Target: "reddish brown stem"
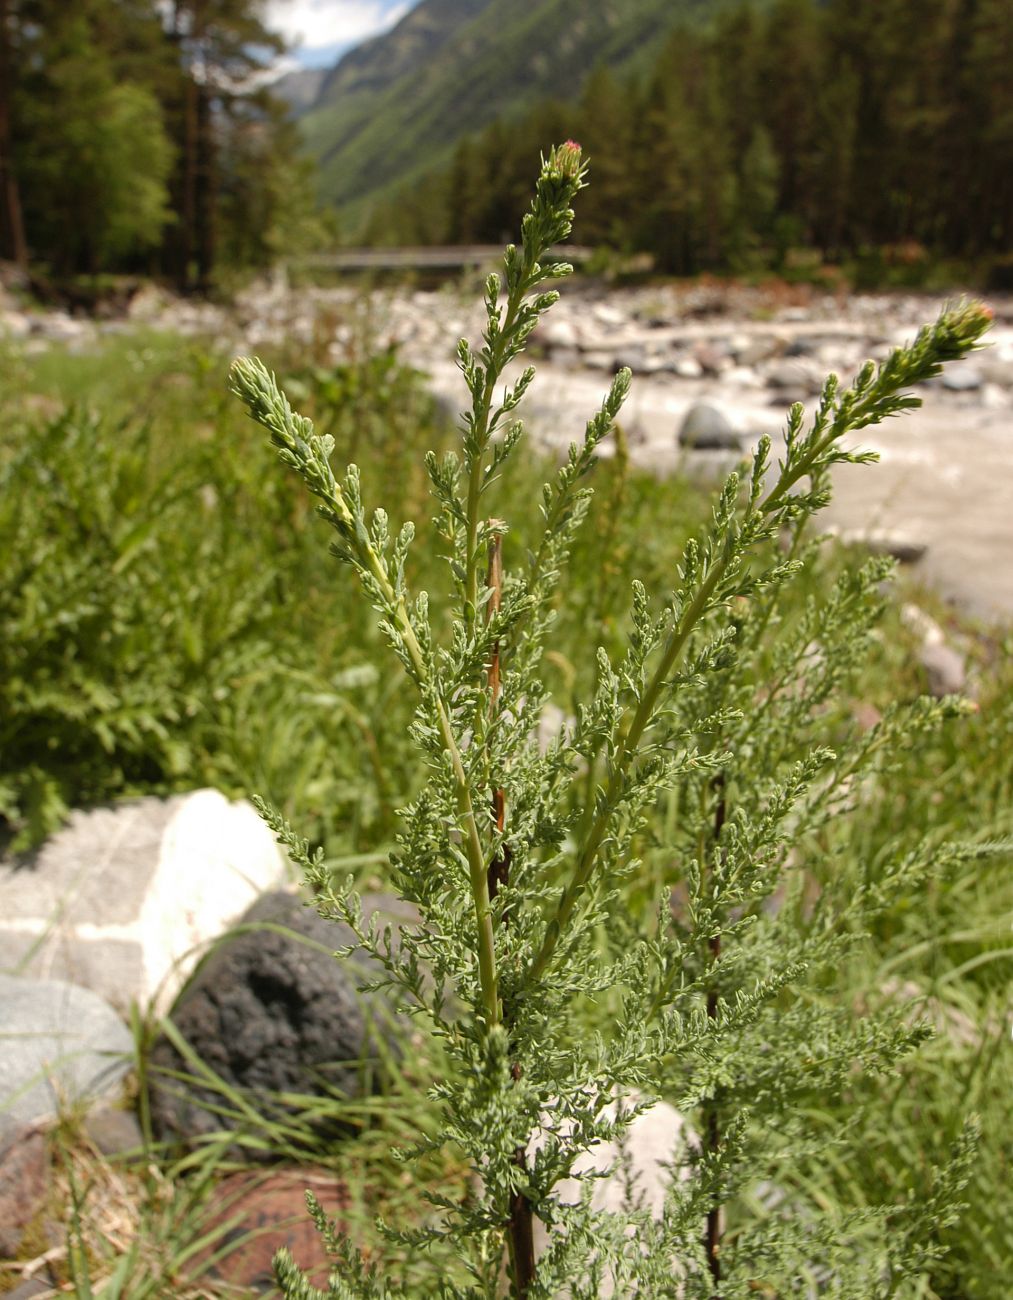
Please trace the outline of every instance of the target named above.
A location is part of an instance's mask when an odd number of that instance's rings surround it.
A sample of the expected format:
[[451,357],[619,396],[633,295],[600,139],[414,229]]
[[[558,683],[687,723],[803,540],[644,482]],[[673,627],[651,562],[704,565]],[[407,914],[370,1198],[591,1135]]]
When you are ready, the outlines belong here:
[[[522,1300],[529,1295],[535,1279],[533,1216],[530,1202],[524,1193],[519,1191],[511,1196],[508,1228],[516,1294]],[[502,593],[502,538],[497,531],[491,540],[487,584],[491,591],[487,607],[487,618],[491,618],[500,610]],[[509,883],[510,848],[505,842],[488,866],[488,883],[490,900],[495,899],[500,886]],[[492,646],[488,672],[490,695],[490,710],[494,717],[498,705],[501,688],[500,646],[498,640]],[[503,833],[506,811],[504,790],[497,788],[492,793],[492,812],[497,831]],[[521,1147],[514,1152],[513,1161],[522,1170],[526,1169],[526,1151]],[[521,1078],[521,1066],[515,1061],[510,1071],[515,1082]],[[507,923],[510,917],[504,911],[503,922]]]
[[533,1218],[529,1201],[523,1193],[519,1192],[511,1196],[510,1234],[517,1295],[522,1300],[529,1295],[535,1280],[535,1266],[533,1224]]
[[[497,532],[491,540],[487,584],[492,593],[487,606],[487,618],[491,618],[500,610],[502,593],[502,536]],[[510,855],[508,846],[504,844],[499,852],[490,862],[488,870],[488,883],[490,900],[495,899],[500,886],[506,884],[509,877]],[[498,705],[501,689],[501,669],[500,646],[498,640],[493,644],[488,671],[488,679],[490,690],[490,711],[494,716]],[[495,789],[492,796],[492,812],[497,831],[502,832],[505,825],[505,797],[502,789]]]
[[[706,1257],[713,1282],[718,1288],[722,1277],[720,1255],[722,1231],[721,1203],[715,1202],[708,1211],[706,1223],[705,1242]],[[716,1155],[720,1146],[721,1136],[720,1120],[716,1097],[704,1107],[706,1148],[709,1154]],[[725,779],[723,773],[719,773],[714,782],[717,798],[714,817],[713,842],[716,852],[726,815]],[[721,934],[715,934],[707,941],[712,970],[716,965],[721,955]],[[707,994],[707,1014],[710,1019],[716,1019],[718,1014],[718,990],[712,985]],[[717,1289],[712,1296],[712,1300],[721,1300]]]

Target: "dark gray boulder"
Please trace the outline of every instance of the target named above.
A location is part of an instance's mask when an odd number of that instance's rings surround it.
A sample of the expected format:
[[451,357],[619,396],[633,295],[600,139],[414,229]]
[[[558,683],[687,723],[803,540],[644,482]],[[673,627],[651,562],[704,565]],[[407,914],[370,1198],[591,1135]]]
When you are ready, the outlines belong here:
[[741,451],[742,439],[721,410],[707,403],[699,402],[692,405],[686,413],[678,434],[678,441],[683,447],[701,450]]
[[[379,994],[361,995],[358,984],[377,975],[375,964],[360,953],[342,961],[332,956],[335,949],[355,941],[345,925],[324,920],[297,895],[277,891],[260,898],[203,962],[178,1001],[169,1018],[198,1058],[230,1088],[242,1094],[260,1113],[276,1115],[285,1110],[276,1093],[321,1094],[336,1091],[349,1098],[361,1094],[368,1061],[375,1059],[380,1041],[390,1042],[392,1027],[390,1010]],[[152,1119],[160,1137],[188,1142],[223,1128],[236,1128],[239,1121],[216,1113],[228,1101],[215,1086],[172,1078],[165,1072],[195,1074],[168,1038],[161,1038],[152,1051]]]

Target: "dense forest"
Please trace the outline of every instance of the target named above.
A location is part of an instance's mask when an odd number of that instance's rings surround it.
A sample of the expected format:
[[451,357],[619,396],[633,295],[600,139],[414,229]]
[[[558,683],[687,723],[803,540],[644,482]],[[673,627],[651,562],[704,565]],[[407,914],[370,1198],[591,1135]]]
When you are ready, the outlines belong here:
[[262,69],[279,50],[279,38],[263,25],[257,0],[0,0],[0,257],[61,279],[115,269],[163,275],[182,289],[208,289],[220,265],[263,265],[296,238],[306,210],[312,211],[313,172],[299,159],[295,127],[263,85]]
[[592,72],[577,105],[546,101],[516,121],[497,123],[459,143],[451,165],[375,212],[372,237],[391,242],[497,242],[518,223],[533,155],[546,141],[573,135],[591,157],[595,181],[581,205],[578,239],[587,244],[651,253],[657,269],[679,274],[782,263],[789,248],[816,248],[832,259],[885,247],[894,258],[988,258],[1013,252],[1013,4],[1006,0],[826,0],[777,0],[771,5],[743,4],[719,14],[708,28],[687,26],[672,32],[647,74],[620,79],[603,66]]

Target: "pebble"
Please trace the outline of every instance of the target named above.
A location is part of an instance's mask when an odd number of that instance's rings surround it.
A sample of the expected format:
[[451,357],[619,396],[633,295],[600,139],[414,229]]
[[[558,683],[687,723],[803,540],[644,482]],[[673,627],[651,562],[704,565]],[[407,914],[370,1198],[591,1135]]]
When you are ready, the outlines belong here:
[[733,427],[725,414],[718,408],[708,403],[699,402],[693,404],[686,413],[678,433],[678,441],[681,446],[701,451],[740,451],[742,444],[742,437]]
[[768,386],[778,389],[800,392],[807,396],[818,394],[821,390],[825,376],[819,368],[802,358],[798,358],[777,363],[766,372],[766,381]]
[[840,534],[841,541],[848,545],[860,545],[877,555],[889,556],[902,564],[914,564],[923,558],[928,549],[927,543],[904,534],[881,532],[872,533],[848,530]]
[[551,313],[539,325],[533,337],[533,341],[550,349],[576,350],[580,347],[581,339],[576,324],[567,318],[555,319]]
[[592,310],[592,315],[596,323],[612,330],[625,326],[629,323],[627,314],[611,303],[596,303]]
[[726,370],[721,377],[726,389],[759,389],[765,387],[765,380],[754,370],[739,365]]
[[135,1112],[118,1107],[101,1106],[90,1112],[84,1120],[84,1131],[90,1141],[100,1153],[108,1157],[119,1157],[142,1154],[144,1147],[144,1138]]
[[919,606],[907,601],[901,608],[900,615],[902,621],[919,642],[918,659],[926,674],[929,692],[936,698],[964,694],[967,689],[967,671],[965,657],[948,642],[944,631],[940,624]]
[[5,311],[0,314],[0,337],[7,336],[8,338],[21,339],[27,338],[31,332],[31,320],[26,314],[14,311]]
[[927,675],[929,690],[934,697],[941,698],[950,695],[961,695],[965,693],[967,685],[967,672],[964,657],[949,644],[923,644],[919,654],[919,660]]
[[614,374],[624,368],[629,368],[634,375],[645,373],[652,369],[647,352],[642,348],[632,347],[615,352],[611,368]]
[[982,387],[983,377],[979,370],[969,365],[965,360],[946,367],[940,379],[942,386],[949,391],[958,392],[975,391]]
[[694,380],[702,377],[704,373],[704,367],[698,358],[691,356],[680,357],[674,364],[673,370],[676,375],[681,378]]
[[65,343],[77,342],[94,335],[94,329],[90,321],[82,321],[62,312],[40,313],[32,318],[32,331],[51,341]]
[[745,341],[741,346],[736,348],[735,359],[738,365],[751,368],[759,365],[771,358],[779,354],[783,346],[775,337],[761,337]]
[[716,344],[698,344],[694,351],[695,358],[705,374],[712,376],[717,376],[731,368],[733,364],[732,359],[726,349]]
[[[625,417],[630,426],[639,422],[650,434],[636,461],[666,474],[676,467],[669,429],[680,411],[679,384],[700,385],[700,396],[742,410],[750,428],[776,433],[789,399],[813,401],[830,370],[847,382],[866,357],[885,358],[895,346],[912,342],[919,327],[937,314],[944,301],[913,292],[829,294],[805,287],[716,284],[669,284],[607,289],[579,277],[561,285],[562,297],[541,325],[561,346],[546,346],[550,360],[541,382],[555,388],[554,399],[535,420],[529,398],[522,412],[535,439],[552,448],[569,440],[554,435],[579,398],[597,404],[589,390],[621,360],[633,360],[638,379]],[[454,367],[455,346],[462,335],[477,345],[485,322],[479,298],[450,286],[437,291],[379,290],[366,301],[361,286],[303,287],[292,293],[263,283],[242,294],[235,309],[170,299],[153,327],[186,334],[200,332],[224,345],[248,351],[253,328],[265,347],[287,340],[309,339],[324,320],[341,320],[351,332],[347,341],[333,340],[332,363],[345,362],[368,316],[375,338],[399,344],[404,362],[431,375],[435,391],[455,389],[455,406],[461,403],[460,377]],[[995,456],[1005,469],[1009,441],[1001,421],[1013,404],[1013,295],[995,294],[989,302],[996,315],[986,348],[923,392],[931,438],[912,472],[935,507],[957,473],[969,478],[967,443],[974,442],[976,456]],[[971,529],[960,519],[946,532],[934,520],[928,526],[930,541],[939,544],[941,565],[955,574],[954,555],[962,561],[957,577],[938,576],[944,590],[987,614],[1013,609],[1013,582],[988,583],[980,576],[1006,543],[1007,520],[996,492]],[[871,526],[872,516],[853,494],[840,493],[830,510],[845,526]],[[890,521],[920,529],[922,514],[903,501]],[[62,346],[36,333],[17,345],[23,353]],[[920,417],[913,417],[884,458],[907,459],[907,429]],[[794,365],[781,382],[768,384],[767,370]],[[702,373],[675,364],[688,356],[698,363]],[[20,302],[10,298],[0,304],[4,310],[20,311]],[[137,309],[158,311],[155,294]],[[940,423],[941,415],[953,424],[951,435]],[[879,476],[885,483],[896,466]]]

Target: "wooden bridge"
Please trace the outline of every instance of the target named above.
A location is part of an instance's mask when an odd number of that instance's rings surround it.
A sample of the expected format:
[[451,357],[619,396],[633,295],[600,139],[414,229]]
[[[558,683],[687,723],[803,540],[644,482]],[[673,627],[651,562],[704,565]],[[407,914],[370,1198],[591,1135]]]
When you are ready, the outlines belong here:
[[[337,272],[435,270],[461,270],[491,267],[502,259],[503,245],[463,245],[459,246],[374,247],[338,249],[331,252],[310,254],[289,259],[287,265],[291,270],[323,270]],[[592,249],[576,245],[561,245],[554,252],[554,260],[578,263],[586,261],[592,254]]]

